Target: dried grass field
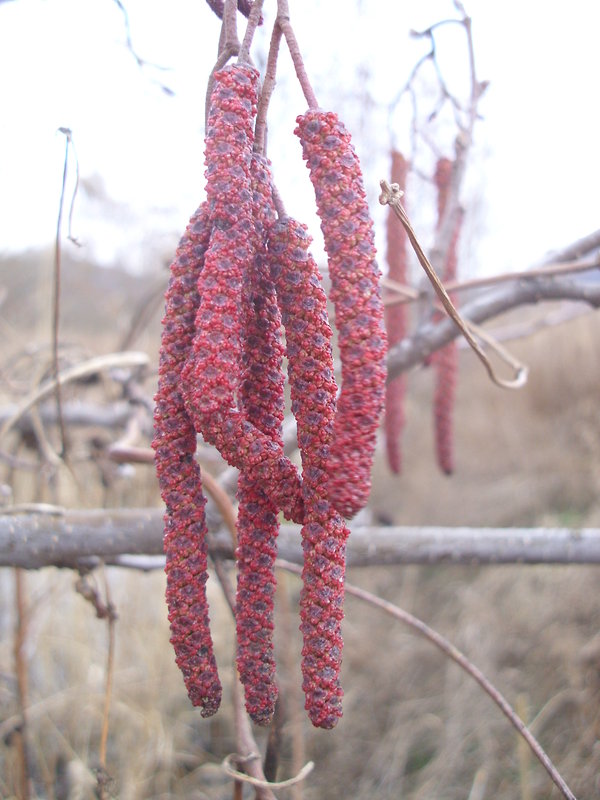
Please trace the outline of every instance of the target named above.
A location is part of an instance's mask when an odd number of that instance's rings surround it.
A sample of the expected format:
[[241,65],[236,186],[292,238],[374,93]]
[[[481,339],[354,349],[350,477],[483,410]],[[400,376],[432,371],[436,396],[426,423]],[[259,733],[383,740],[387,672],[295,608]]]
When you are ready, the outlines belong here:
[[[276,628],[279,675],[284,700],[278,778],[285,779],[311,758],[316,767],[301,788],[282,790],[277,796],[308,800],[348,798],[431,800],[546,800],[560,795],[508,722],[473,681],[426,642],[373,608],[347,597],[344,630],[344,716],[334,731],[315,731],[302,710],[297,607],[299,580],[287,573],[279,573]],[[462,352],[456,419],[457,469],[451,478],[439,474],[433,458],[430,370],[410,373],[403,475],[391,477],[382,459],[377,462],[370,511],[379,524],[498,526],[600,526],[600,420],[598,402],[600,366],[600,317],[590,314],[510,345],[531,368],[529,384],[517,393],[495,389],[470,354]],[[408,566],[349,570],[348,580],[408,609],[449,638],[483,670],[529,724],[579,799],[600,798],[600,574],[596,566]],[[209,580],[212,622],[224,692],[223,708],[208,721],[191,708],[169,644],[162,571],[143,573],[108,567],[87,578],[103,597],[107,586],[116,609],[114,677],[107,743],[108,796],[129,800],[177,798],[219,800],[232,797],[232,783],[219,766],[236,749],[231,703],[233,624],[216,582]],[[25,621],[21,626],[27,675],[26,733],[33,797],[75,800],[96,797],[108,644],[107,625],[75,588],[76,574],[51,568],[20,575]],[[144,280],[67,261],[63,274],[61,328],[64,357],[73,360],[127,348],[146,351],[156,367],[161,311],[160,301],[134,336],[130,327],[156,281],[166,283],[166,272]],[[119,467],[103,458],[104,448],[119,431],[81,426],[68,431],[73,471],[49,480],[46,470],[29,471],[2,461],[0,481],[10,503],[47,502],[72,507],[158,507],[161,501],[151,466]],[[0,359],[3,404],[12,402],[48,373],[51,312],[51,254],[34,254],[0,265],[0,285],[7,291],[0,311],[3,345]],[[17,633],[16,573],[7,569],[0,572],[0,798],[16,798],[21,758],[14,650]],[[107,377],[69,387],[64,399],[119,401],[120,385]],[[27,462],[37,458],[35,438],[13,436],[1,446]],[[143,387],[151,397],[156,373],[151,369]],[[523,310],[511,319],[530,319],[534,312]],[[148,431],[141,430],[139,444],[148,445]],[[257,740],[264,747],[264,732],[256,728]]]

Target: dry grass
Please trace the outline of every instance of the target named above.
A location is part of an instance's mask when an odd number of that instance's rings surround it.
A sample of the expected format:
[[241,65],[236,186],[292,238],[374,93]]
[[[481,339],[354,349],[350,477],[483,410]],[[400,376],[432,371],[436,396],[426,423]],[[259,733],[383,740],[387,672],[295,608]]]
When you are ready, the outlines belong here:
[[[600,428],[597,406],[600,347],[600,319],[587,317],[513,346],[532,367],[530,386],[520,393],[503,392],[489,385],[479,365],[464,354],[457,410],[457,474],[449,479],[435,469],[430,419],[431,374],[426,370],[411,376],[405,445],[406,473],[394,480],[378,462],[371,507],[375,516],[406,524],[480,525],[599,524]],[[479,797],[542,800],[556,796],[543,769],[520,749],[515,733],[481,690],[428,644],[374,610],[349,597],[345,627],[345,715],[334,732],[314,731],[301,714],[307,753],[317,764],[304,789],[305,800],[348,798],[464,800],[476,785],[486,787]],[[513,704],[520,702],[542,743],[579,798],[600,797],[600,609],[597,567],[409,567],[352,571],[349,579],[414,612],[449,637],[481,667]],[[231,798],[231,786],[217,766],[235,748],[230,703],[232,623],[214,582],[210,589],[213,625],[225,692],[224,709],[207,722],[190,706],[169,645],[162,574],[135,574],[113,569],[106,572],[119,617],[107,763],[114,796],[126,800],[174,798]],[[30,606],[26,651],[30,685],[28,731],[35,798],[94,798],[107,651],[107,628],[74,588],[74,576],[52,569],[25,576]],[[116,274],[96,272],[83,265],[65,273],[63,336],[83,352],[107,352],[119,346],[142,291],[130,277],[115,285]],[[77,477],[52,488],[26,474],[4,472],[0,480],[14,484],[15,500],[50,499],[73,505],[158,505],[158,495],[152,471],[142,466],[133,474],[111,473],[101,485],[102,464],[89,461],[94,436],[107,436],[103,431],[73,433],[72,448],[82,458]],[[27,343],[48,342],[49,315],[41,261],[15,269],[0,321],[6,334],[2,366]],[[287,698],[299,684],[298,580],[287,576],[280,595],[277,630],[281,684]],[[0,710],[4,735],[17,711],[12,647],[14,622],[13,573],[0,574]],[[0,739],[0,798],[15,797],[16,767],[14,735]],[[291,738],[298,711],[289,699],[282,743],[280,777],[291,775]],[[22,356],[11,375],[24,383],[41,364],[41,357]],[[149,330],[133,345],[156,355],[159,312],[155,313]],[[97,398],[115,391],[109,384],[72,390]],[[84,307],[80,299],[91,283],[98,289],[97,301]]]

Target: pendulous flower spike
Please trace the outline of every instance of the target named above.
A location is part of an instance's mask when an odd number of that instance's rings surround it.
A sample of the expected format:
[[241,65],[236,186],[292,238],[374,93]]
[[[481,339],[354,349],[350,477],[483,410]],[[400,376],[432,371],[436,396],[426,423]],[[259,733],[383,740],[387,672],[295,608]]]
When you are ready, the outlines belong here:
[[373,224],[370,216],[359,162],[347,130],[335,114],[317,109],[310,109],[298,119],[295,133],[299,136],[314,188],[328,259],[342,369],[342,385],[338,402],[328,466],[330,499],[339,512],[348,519],[353,516],[367,503],[371,484],[371,468],[376,442],[376,434],[384,403],[387,345],[379,281],[380,274],[375,258]]
[[286,332],[288,367],[293,412],[297,421],[297,436],[302,458],[305,517],[302,534],[304,556],[303,585],[300,602],[301,628],[303,635],[302,666],[305,707],[314,726],[332,728],[341,715],[342,691],[339,680],[342,652],[341,622],[343,617],[345,547],[349,529],[328,498],[327,470],[334,423],[336,390],[331,345],[332,332],[327,319],[327,303],[317,266],[309,251],[310,239],[306,227],[285,217],[271,227],[268,244],[272,272]]
[[186,407],[198,431],[208,444],[214,445],[229,464],[246,471],[252,480],[259,481],[287,518],[301,522],[303,513],[301,483],[298,471],[271,437],[264,434],[246,418],[238,403],[241,370],[242,336],[241,308],[243,275],[254,256],[252,245],[253,218],[250,174],[253,140],[253,120],[256,109],[258,72],[250,66],[235,64],[215,73],[206,137],[207,197],[212,227],[211,237],[198,287],[200,304],[196,318],[196,332],[191,353],[183,372]]
[[171,642],[192,704],[200,706],[203,717],[216,713],[221,700],[221,690],[209,627],[209,617],[205,586],[208,577],[205,509],[200,470],[194,458],[196,447],[196,433],[186,411],[181,391],[181,372],[192,345],[195,315],[198,304],[197,284],[209,238],[208,209],[204,204],[192,217],[178,247],[170,268],[171,276],[166,295],[166,308],[163,320],[158,388],[155,398],[155,431],[152,445],[155,451],[155,463],[162,497],[166,505],[164,543],[167,583],[166,596],[171,632]]
[[[279,531],[278,508],[259,483],[243,470],[238,479],[238,545],[236,553],[238,572],[236,612],[237,646],[237,669],[245,690],[246,710],[256,724],[268,724],[272,718],[278,694],[273,647],[274,610],[276,539]],[[243,367],[240,394],[242,408],[247,420],[279,447],[283,449],[282,428],[284,413],[284,381],[282,362],[285,351],[281,333],[281,317],[267,259],[266,242],[267,230],[276,217],[272,199],[270,166],[266,158],[253,154],[251,169],[251,183],[254,226],[253,236],[254,258],[249,264],[243,281],[242,296],[244,315]]]

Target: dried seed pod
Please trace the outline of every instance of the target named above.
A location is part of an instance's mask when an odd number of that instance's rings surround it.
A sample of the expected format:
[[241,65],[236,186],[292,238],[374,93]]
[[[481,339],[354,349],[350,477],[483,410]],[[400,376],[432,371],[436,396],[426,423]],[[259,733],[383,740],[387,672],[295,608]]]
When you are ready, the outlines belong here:
[[253,480],[259,481],[288,518],[302,521],[302,498],[300,478],[296,469],[277,444],[248,421],[237,405],[241,368],[242,329],[241,322],[241,298],[243,273],[254,256],[252,244],[253,222],[250,177],[253,137],[252,123],[256,109],[258,72],[251,67],[235,64],[215,73],[206,137],[207,197],[212,225],[211,237],[198,287],[201,299],[196,319],[196,332],[192,352],[183,372],[187,410],[207,443],[214,445],[230,464],[249,473]]
[[[276,555],[276,538],[279,530],[278,509],[256,481],[243,469],[238,479],[238,546],[236,552],[238,571],[236,614],[237,642],[237,668],[245,690],[246,708],[253,721],[259,724],[267,724],[273,716],[277,694],[273,645],[273,597],[275,589],[274,563]],[[272,200],[269,161],[254,154],[251,167],[251,182],[254,224],[254,259],[248,266],[244,280],[242,300],[245,312],[243,352],[243,372],[240,391],[242,408],[247,420],[283,449],[282,428],[284,413],[284,377],[282,363],[285,350],[281,333],[281,317],[267,259],[266,244],[266,230],[276,217]]]
[[[453,418],[458,367],[458,353],[457,342],[454,340],[434,354],[433,362],[436,372],[434,395],[434,434],[436,458],[439,467],[446,474],[450,475],[454,470],[454,451]],[[439,158],[434,178],[437,189],[438,228],[444,215],[451,183],[453,163],[449,158]],[[446,282],[456,279],[457,267],[457,250],[463,214],[459,214],[447,255],[442,278]],[[452,297],[454,304],[456,298]]]
[[342,518],[328,499],[327,475],[330,444],[334,425],[336,388],[331,347],[331,330],[328,322],[326,300],[317,266],[308,250],[311,241],[305,226],[288,218],[278,221],[271,229],[268,244],[271,266],[285,328],[292,409],[297,421],[298,441],[302,456],[305,517],[302,534],[304,556],[303,583],[300,605],[303,638],[302,665],[305,705],[314,726],[332,728],[341,715],[342,690],[339,682],[342,648],[341,623],[343,616],[345,549],[348,530]]
[[171,268],[171,278],[166,294],[166,311],[163,319],[158,388],[155,398],[155,432],[152,444],[155,451],[155,462],[162,497],[166,505],[164,544],[167,582],[166,597],[171,628],[171,641],[192,703],[201,708],[202,716],[210,716],[217,711],[221,698],[221,690],[209,627],[209,617],[205,586],[208,577],[205,509],[200,470],[194,458],[196,450],[196,431],[186,412],[181,391],[181,372],[192,344],[198,301],[197,284],[209,238],[207,206],[201,206],[191,219],[177,249]]
[[[402,455],[400,438],[405,422],[404,406],[406,387],[406,376],[402,374],[386,384],[384,427],[388,463],[391,471],[397,474],[401,473]],[[388,277],[401,284],[407,284],[408,241],[405,229],[399,222],[392,208],[389,207],[386,222]],[[404,339],[407,329],[407,307],[404,303],[385,307],[385,322],[389,348],[397,344]],[[391,179],[405,193],[408,168],[408,162],[400,152],[393,150],[391,156]]]
[[350,135],[334,113],[311,109],[297,119],[296,133],[300,138],[314,188],[328,259],[342,368],[342,386],[338,402],[328,468],[330,497],[337,510],[346,517],[351,517],[367,503],[372,479],[370,475],[378,425],[384,402],[386,370],[386,339],[379,281],[380,273],[375,258],[373,227],[368,208],[359,161],[351,142]]

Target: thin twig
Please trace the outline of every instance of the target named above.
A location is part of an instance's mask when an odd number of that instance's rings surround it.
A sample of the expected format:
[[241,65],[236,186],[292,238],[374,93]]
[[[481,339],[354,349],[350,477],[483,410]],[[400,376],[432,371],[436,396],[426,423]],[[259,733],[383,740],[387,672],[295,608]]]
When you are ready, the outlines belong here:
[[[421,620],[403,609],[359,587],[346,583],[345,592],[380,609],[408,626],[433,644],[475,680],[489,697],[500,709],[510,722],[525,740],[536,757],[544,767],[555,784],[567,800],[577,800],[540,744],[500,692],[472,662],[448,640]],[[301,575],[301,567],[277,558],[276,565],[298,575]]]
[[250,50],[254,35],[259,24],[262,18],[261,13],[262,12],[263,0],[254,0],[248,19],[246,30],[240,47],[238,59],[239,63],[250,63]]
[[17,741],[19,770],[19,786],[17,790],[17,800],[30,800],[30,770],[29,766],[27,713],[28,695],[28,678],[27,665],[24,652],[27,629],[27,613],[25,595],[25,575],[21,569],[14,569],[16,618],[14,636],[14,655],[17,684],[17,701],[19,710],[20,722]]
[[106,767],[106,760],[109,725],[109,718],[114,672],[115,623],[118,617],[115,607],[110,598],[109,585],[105,574],[103,572],[105,600],[100,597],[99,591],[90,584],[86,576],[80,576],[75,586],[76,591],[94,607],[98,620],[106,619],[108,627],[108,644],[106,670],[106,680],[98,758],[99,766],[97,773],[97,791],[99,800],[107,800],[107,787],[110,782],[110,777]]
[[255,127],[255,133],[254,150],[260,154],[264,154],[266,149],[266,142],[267,114],[269,103],[275,87],[276,81],[277,62],[282,32],[280,25],[276,21],[273,27],[270,43],[262,89],[258,103]]
[[52,328],[51,333],[53,365],[53,376],[56,381],[54,390],[61,444],[61,457],[66,456],[66,433],[62,413],[62,403],[61,388],[58,381],[59,367],[58,353],[59,345],[60,296],[61,278],[61,259],[62,219],[68,169],[68,162],[69,148],[72,138],[72,133],[69,128],[61,127],[58,132],[65,134],[65,149],[62,180],[55,238],[54,259]]
[[106,762],[107,746],[109,727],[109,718],[114,672],[115,628],[115,624],[117,617],[111,598],[109,585],[105,570],[103,571],[105,598],[105,605],[107,610],[106,617],[108,629],[108,643],[106,667],[106,683],[103,707],[101,735],[99,749],[99,760],[100,768],[106,772]]
[[[447,292],[454,294],[463,291],[481,288],[507,282],[538,277],[542,278],[569,273],[574,274],[600,268],[600,258],[596,258],[586,261],[580,261],[552,263],[545,267],[535,268],[464,280],[457,280],[447,281],[444,285]],[[399,296],[384,297],[384,305],[389,306],[411,302],[420,299],[423,295],[418,290],[404,286],[384,277],[382,281],[382,286]]]
[[313,90],[305,68],[301,53],[300,48],[291,25],[288,0],[277,0],[277,4],[278,10],[276,23],[280,28],[286,40],[298,80],[306,100],[309,108],[318,108],[319,104]]

